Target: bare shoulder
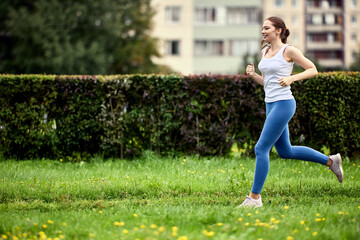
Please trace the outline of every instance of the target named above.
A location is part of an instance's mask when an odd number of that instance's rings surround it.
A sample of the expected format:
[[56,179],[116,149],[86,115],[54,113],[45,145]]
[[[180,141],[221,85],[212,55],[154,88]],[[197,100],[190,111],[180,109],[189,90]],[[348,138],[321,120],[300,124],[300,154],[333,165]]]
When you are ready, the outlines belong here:
[[284,58],[289,62],[291,62],[295,60],[293,59],[297,59],[302,57],[303,55],[303,53],[297,48],[291,45],[290,45],[286,47],[284,51]]

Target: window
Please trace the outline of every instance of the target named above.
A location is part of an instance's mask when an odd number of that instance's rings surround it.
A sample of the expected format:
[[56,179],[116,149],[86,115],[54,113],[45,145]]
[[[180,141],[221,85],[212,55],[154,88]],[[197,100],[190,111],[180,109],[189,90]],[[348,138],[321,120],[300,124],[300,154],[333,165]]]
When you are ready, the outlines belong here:
[[228,8],[227,9],[227,23],[231,25],[236,24],[243,24],[256,23],[256,25],[259,21],[259,11],[255,8],[246,8],[234,7],[230,7]]
[[244,39],[235,39],[229,41],[229,55],[232,56],[239,56],[241,57],[247,55],[251,55],[258,54],[260,51],[259,46],[259,42],[258,40]]
[[175,56],[180,55],[180,41],[178,40],[169,40],[165,41],[165,55],[170,56]]
[[298,8],[298,0],[292,0],[292,7],[296,8],[297,6]]
[[196,40],[195,43],[195,56],[223,56],[224,54],[224,42],[221,40]]
[[325,14],[325,23],[328,25],[334,25],[335,23],[335,15],[333,14]]
[[292,25],[294,26],[298,25],[299,19],[299,17],[297,16],[292,16]]
[[351,1],[352,7],[357,7],[357,0],[353,0]]
[[323,20],[323,18],[321,14],[315,14],[311,16],[313,17],[312,18],[311,20],[312,24],[319,25],[321,25]]
[[274,3],[275,7],[278,7],[279,8],[284,6],[284,0],[275,0]]
[[217,13],[216,8],[212,7],[196,7],[195,12],[195,21],[198,23],[216,23],[217,21]]
[[167,6],[165,9],[165,22],[168,23],[180,23],[181,21],[181,7],[179,6]]
[[299,40],[298,35],[295,31],[293,34],[292,32],[292,36],[291,39],[292,43],[297,44],[299,43]]
[[351,42],[355,44],[357,43],[358,39],[357,38],[357,34],[356,33],[352,33],[351,36]]
[[355,62],[356,61],[358,57],[358,53],[356,51],[352,51],[352,61]]
[[351,17],[351,21],[352,25],[357,26],[357,16],[352,15],[354,16]]

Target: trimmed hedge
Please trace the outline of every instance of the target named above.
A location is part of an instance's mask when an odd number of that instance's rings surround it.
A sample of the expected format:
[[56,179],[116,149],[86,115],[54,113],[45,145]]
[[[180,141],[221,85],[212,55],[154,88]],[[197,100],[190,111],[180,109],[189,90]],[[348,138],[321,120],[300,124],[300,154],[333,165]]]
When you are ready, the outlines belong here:
[[[169,75],[133,75],[87,76],[21,75],[0,75],[0,151],[5,158],[62,158],[72,161],[83,160],[95,154],[102,154],[106,157],[130,158],[146,150],[152,150],[159,153],[180,152],[187,154],[214,155],[222,156],[229,153],[234,143],[252,153],[252,148],[259,137],[265,116],[262,88],[251,80],[239,75],[205,75],[191,76]],[[292,89],[297,101],[297,111],[290,125],[291,136],[293,144],[307,145],[319,150],[325,146],[333,152],[340,152],[349,156],[359,156],[360,138],[359,122],[360,116],[358,105],[360,93],[359,81],[360,73],[356,72],[321,73],[315,78],[293,84]]]

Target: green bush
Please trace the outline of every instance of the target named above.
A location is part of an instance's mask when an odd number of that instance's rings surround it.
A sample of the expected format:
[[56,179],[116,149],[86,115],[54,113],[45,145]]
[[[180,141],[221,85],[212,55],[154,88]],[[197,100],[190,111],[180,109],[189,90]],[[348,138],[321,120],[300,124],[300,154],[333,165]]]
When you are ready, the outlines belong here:
[[[181,152],[187,154],[214,155],[227,155],[234,143],[241,147],[245,146],[251,154],[254,143],[259,137],[265,117],[265,113],[262,88],[251,80],[239,75],[199,75],[191,76],[169,75],[132,75],[86,76],[24,75],[0,75],[0,132],[1,136],[0,153],[7,158],[62,158],[71,161],[85,160],[95,154],[102,154],[107,157],[129,158],[149,149],[160,154],[172,152]],[[358,106],[360,92],[358,72],[323,73],[312,79],[294,83],[292,89],[297,101],[297,111],[290,125],[291,136],[293,144],[307,145],[319,150],[324,148],[350,156],[360,155],[360,136],[359,123],[360,114]]]

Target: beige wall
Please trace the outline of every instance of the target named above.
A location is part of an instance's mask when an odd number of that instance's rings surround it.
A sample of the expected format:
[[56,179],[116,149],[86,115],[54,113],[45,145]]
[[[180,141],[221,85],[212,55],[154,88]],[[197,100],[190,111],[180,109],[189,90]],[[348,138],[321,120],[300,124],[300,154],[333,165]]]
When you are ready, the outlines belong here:
[[[162,56],[161,58],[154,58],[155,63],[167,65],[177,72],[188,74],[193,72],[193,6],[192,1],[188,0],[152,0],[152,4],[157,13],[154,17],[154,24],[153,35],[160,39],[160,43],[159,49]],[[180,23],[175,24],[167,23],[165,21],[165,6],[181,6],[181,19]],[[165,40],[180,40],[180,56],[165,56]]]
[[[360,45],[360,1],[358,0],[356,8],[352,7],[351,0],[345,0],[345,21],[344,23],[345,27],[344,32],[345,54],[344,59],[345,57],[345,66],[349,67],[352,63],[353,61],[352,52],[356,52],[359,53]],[[357,16],[357,24],[355,25],[351,23],[351,20],[352,16]],[[351,35],[356,33],[357,37],[357,42],[355,42],[351,39]]]

